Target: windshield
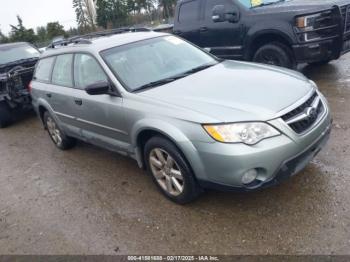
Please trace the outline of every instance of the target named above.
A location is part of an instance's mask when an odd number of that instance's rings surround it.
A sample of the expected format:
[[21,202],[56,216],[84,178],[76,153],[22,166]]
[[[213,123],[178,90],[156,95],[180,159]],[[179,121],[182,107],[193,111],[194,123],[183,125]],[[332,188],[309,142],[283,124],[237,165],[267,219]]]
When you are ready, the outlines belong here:
[[185,76],[200,70],[217,63],[215,59],[203,51],[188,43],[174,36],[166,36],[164,37],[159,37],[117,47],[104,51],[101,54],[105,61],[114,73],[129,91],[135,91],[142,88],[160,85],[160,84],[173,81],[180,76]]
[[277,3],[286,1],[284,0],[239,0],[242,4],[248,8],[252,8],[260,6],[268,5]]
[[39,51],[34,48],[28,44],[24,43],[19,43],[21,44],[1,45],[0,46],[0,65],[5,64],[23,59],[38,58],[40,54]]

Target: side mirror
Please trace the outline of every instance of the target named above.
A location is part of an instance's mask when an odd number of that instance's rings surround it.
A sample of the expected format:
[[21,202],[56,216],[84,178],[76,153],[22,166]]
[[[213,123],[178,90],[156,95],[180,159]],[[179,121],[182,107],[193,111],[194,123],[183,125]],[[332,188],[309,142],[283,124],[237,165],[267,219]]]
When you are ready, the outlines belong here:
[[240,17],[239,10],[234,6],[228,10],[227,11],[224,5],[215,5],[212,11],[212,19],[214,23],[221,22],[225,22],[227,21],[231,23],[235,23],[239,21]]
[[213,22],[217,23],[218,22],[223,22],[227,21],[225,19],[225,9],[224,5],[217,5],[213,7],[212,14],[212,18]]
[[103,81],[101,82],[97,82],[93,84],[89,85],[85,88],[85,91],[90,95],[98,95],[109,94],[110,88],[110,84],[107,82]]

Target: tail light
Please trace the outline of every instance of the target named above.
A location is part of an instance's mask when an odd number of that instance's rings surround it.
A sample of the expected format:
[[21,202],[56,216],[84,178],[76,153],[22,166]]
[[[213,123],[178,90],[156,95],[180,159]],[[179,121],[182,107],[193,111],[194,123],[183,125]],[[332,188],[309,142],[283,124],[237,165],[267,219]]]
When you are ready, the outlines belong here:
[[28,85],[28,90],[31,94],[32,90],[32,80]]

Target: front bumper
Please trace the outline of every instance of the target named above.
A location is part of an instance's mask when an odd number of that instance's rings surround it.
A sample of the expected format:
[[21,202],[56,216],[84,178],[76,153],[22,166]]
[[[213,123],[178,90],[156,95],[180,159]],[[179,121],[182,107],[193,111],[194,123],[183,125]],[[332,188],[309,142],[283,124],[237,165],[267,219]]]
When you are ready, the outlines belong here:
[[339,58],[342,50],[339,44],[340,40],[338,37],[331,39],[320,41],[310,43],[294,45],[293,49],[296,60],[299,63],[309,63],[322,61],[333,60]]
[[[303,135],[298,135],[284,123],[282,119],[276,119],[269,122],[283,133],[280,136],[264,140],[253,146],[249,146],[242,144],[233,144],[213,143],[195,142],[192,146],[184,150],[186,156],[189,161],[199,183],[205,188],[213,188],[223,190],[241,190],[248,191],[276,184],[297,173],[304,169],[308,164],[324,146],[328,140],[331,128],[331,115],[328,109],[326,113],[318,123],[313,127],[311,131]],[[242,178],[243,174],[252,169],[260,170],[258,174],[259,183],[249,187],[242,183]],[[325,99],[323,104],[327,105]],[[182,145],[182,149],[187,147]]]

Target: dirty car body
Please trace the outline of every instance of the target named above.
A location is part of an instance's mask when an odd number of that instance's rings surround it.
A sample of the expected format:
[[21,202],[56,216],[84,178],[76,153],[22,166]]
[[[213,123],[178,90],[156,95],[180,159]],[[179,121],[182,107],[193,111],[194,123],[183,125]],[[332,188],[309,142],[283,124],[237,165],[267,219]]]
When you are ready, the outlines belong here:
[[30,109],[32,107],[31,100],[28,88],[34,72],[36,61],[37,63],[40,53],[36,48],[27,43],[13,43],[11,44],[6,44],[0,45],[0,126],[4,126],[8,124],[12,121],[12,114],[14,110]]
[[[330,136],[331,116],[326,100],[315,84],[299,73],[282,68],[251,63],[220,60],[179,38],[166,34],[149,32],[145,33],[131,33],[93,40],[89,43],[78,44],[47,52],[42,56],[37,69],[46,63],[50,66],[48,72],[54,72],[52,76],[46,76],[46,79],[61,79],[54,74],[62,75],[59,68],[68,68],[72,74],[64,87],[49,80],[43,81],[35,76],[32,89],[33,105],[57,146],[64,149],[75,138],[130,156],[147,169],[165,195],[177,203],[184,203],[194,199],[199,188],[213,188],[241,190],[253,190],[274,184],[301,171],[324,146]],[[101,75],[86,86],[81,86],[83,67],[79,62],[88,60],[85,54],[95,61]],[[85,78],[93,78],[87,73]],[[68,61],[63,67],[62,61]]]

